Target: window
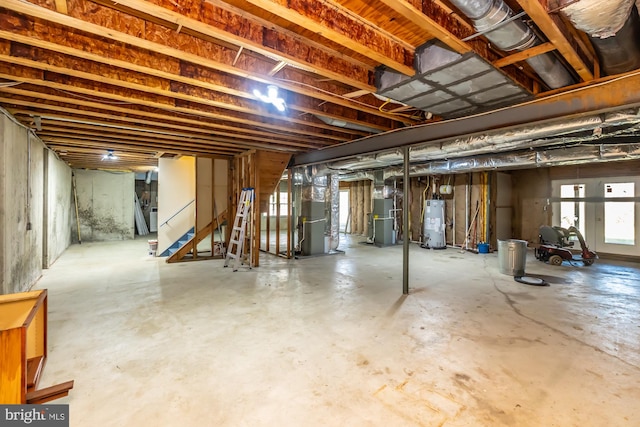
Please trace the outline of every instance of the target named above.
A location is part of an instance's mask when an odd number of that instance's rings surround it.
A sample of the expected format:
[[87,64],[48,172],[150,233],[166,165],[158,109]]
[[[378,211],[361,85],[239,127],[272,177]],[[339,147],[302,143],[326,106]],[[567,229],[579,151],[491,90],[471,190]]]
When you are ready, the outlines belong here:
[[635,205],[634,201],[635,193],[635,183],[611,183],[604,185],[604,229],[605,243],[625,245],[635,245]]
[[[584,199],[585,195],[585,184],[571,184],[569,185],[561,185],[561,199],[563,199],[560,204],[560,227],[567,228],[574,226],[580,230],[584,235],[585,229],[585,202],[576,199]],[[564,199],[575,199],[570,201],[564,201]]]
[[[288,192],[280,192],[280,216],[286,216],[288,211]],[[269,203],[269,216],[276,216],[277,212],[276,204],[277,205],[276,195],[274,194],[270,196]]]

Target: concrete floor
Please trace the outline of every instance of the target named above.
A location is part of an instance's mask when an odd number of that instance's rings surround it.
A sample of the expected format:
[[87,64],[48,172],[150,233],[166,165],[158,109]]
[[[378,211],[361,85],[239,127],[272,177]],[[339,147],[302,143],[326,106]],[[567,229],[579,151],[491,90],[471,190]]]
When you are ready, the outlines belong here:
[[529,256],[526,273],[545,277],[552,285],[544,288],[523,285],[498,272],[498,254],[478,255],[455,250],[431,251],[411,246],[411,295],[401,296],[401,247],[377,248],[349,239],[340,246],[347,254],[290,261],[265,254],[258,269],[233,273],[219,260],[169,265],[148,256],[146,239],[136,241],[74,245],[44,275],[36,287],[49,289],[49,357],[41,387],[75,378],[70,397],[52,403],[70,403],[71,426],[587,426],[640,426],[640,269],[638,264],[597,262],[593,267],[547,266]]

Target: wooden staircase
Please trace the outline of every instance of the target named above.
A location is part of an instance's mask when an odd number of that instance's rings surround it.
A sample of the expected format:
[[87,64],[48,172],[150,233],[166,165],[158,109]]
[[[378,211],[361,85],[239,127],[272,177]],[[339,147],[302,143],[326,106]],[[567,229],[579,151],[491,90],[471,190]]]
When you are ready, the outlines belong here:
[[218,217],[198,231],[183,245],[176,252],[169,256],[166,260],[167,263],[183,262],[189,261],[204,260],[215,258],[222,258],[222,254],[214,256],[212,247],[212,256],[196,256],[187,257],[191,252],[192,256],[197,250],[197,245],[227,220],[227,209],[218,215]]

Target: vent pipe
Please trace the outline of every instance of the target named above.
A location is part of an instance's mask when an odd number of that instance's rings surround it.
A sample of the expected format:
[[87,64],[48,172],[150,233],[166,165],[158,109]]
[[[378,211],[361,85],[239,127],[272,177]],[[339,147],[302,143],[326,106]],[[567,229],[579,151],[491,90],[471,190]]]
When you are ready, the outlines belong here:
[[588,34],[599,57],[602,71],[607,75],[619,74],[640,68],[640,18],[633,0],[582,0],[565,7],[562,12],[573,24],[576,28]]
[[[451,2],[467,16],[474,21],[474,25],[477,31],[481,33],[497,47],[504,51],[522,51],[541,43],[537,37],[523,21],[519,20],[508,21],[515,15],[510,7],[502,0],[451,0]],[[566,86],[575,82],[569,73],[553,54],[547,53],[527,59],[526,61],[550,88],[554,89]]]

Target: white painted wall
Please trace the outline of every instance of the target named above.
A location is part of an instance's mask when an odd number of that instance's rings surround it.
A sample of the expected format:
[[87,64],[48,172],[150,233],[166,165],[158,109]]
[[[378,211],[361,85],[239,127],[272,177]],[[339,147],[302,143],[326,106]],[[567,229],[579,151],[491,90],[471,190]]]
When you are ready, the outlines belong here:
[[[134,210],[135,174],[130,172],[117,172],[75,169],[76,184],[81,236],[82,241],[104,241],[133,239],[135,235],[134,224]],[[77,233],[71,232],[72,240],[77,241]]]
[[195,203],[191,203],[195,198],[196,187],[195,157],[185,156],[178,159],[171,159],[159,158],[158,187],[158,254],[162,253],[194,225],[195,213]]
[[15,123],[5,114],[0,114],[0,244],[1,294],[25,291],[41,276],[43,247],[42,226],[44,197],[43,180],[43,164],[44,146],[35,136],[30,136],[25,128]]

